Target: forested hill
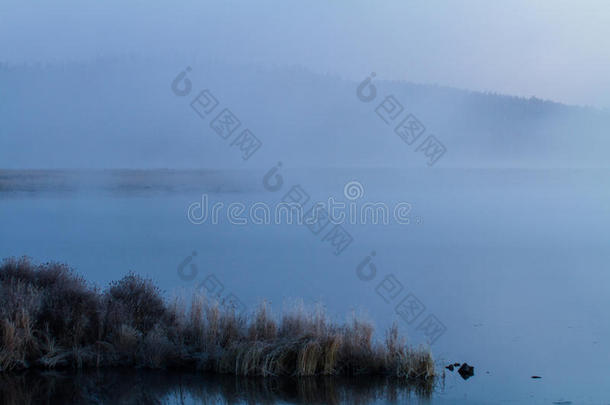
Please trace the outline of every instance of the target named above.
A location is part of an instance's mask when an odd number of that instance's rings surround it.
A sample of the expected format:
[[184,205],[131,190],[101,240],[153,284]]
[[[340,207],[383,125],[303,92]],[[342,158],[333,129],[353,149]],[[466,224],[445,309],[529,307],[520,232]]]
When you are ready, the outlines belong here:
[[[441,167],[608,167],[610,160],[607,156],[610,144],[610,112],[591,108],[575,107],[541,100],[472,92],[436,86],[387,81],[379,73],[373,81],[378,95],[372,102],[363,102],[356,96],[359,83],[331,75],[316,74],[299,68],[258,68],[246,66],[230,66],[217,62],[169,61],[124,58],[83,63],[25,66],[0,65],[0,168],[198,168],[269,167],[281,160],[294,167],[427,167],[428,160],[418,147],[431,133],[445,146],[446,152],[433,166]],[[246,162],[231,138],[224,140],[210,128],[210,123],[222,108],[229,108],[242,123],[237,133],[247,127],[263,144]],[[409,144],[394,132],[395,127],[410,113],[426,128],[421,137]],[[202,119],[189,104],[205,88],[220,102],[215,112]],[[188,77],[192,84],[191,93],[178,97],[172,90],[172,81],[187,65],[191,67]],[[397,116],[378,107],[390,94],[404,109]],[[372,72],[363,72],[364,79]]]

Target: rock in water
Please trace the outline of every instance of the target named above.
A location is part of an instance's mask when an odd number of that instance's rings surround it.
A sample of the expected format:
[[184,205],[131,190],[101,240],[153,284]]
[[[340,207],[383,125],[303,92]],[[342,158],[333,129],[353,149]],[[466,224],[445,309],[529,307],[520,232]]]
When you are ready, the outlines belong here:
[[468,363],[463,363],[459,369],[458,368],[458,372],[463,379],[465,380],[473,376],[474,374],[474,367],[467,364]]
[[454,366],[455,365],[451,364],[445,367],[445,368],[451,371],[454,371]]

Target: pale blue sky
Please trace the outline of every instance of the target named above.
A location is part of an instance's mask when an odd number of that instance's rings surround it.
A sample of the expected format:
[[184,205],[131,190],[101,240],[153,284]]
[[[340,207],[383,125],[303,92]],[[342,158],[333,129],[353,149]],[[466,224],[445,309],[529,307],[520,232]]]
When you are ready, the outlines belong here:
[[166,57],[173,54],[202,59],[207,57],[241,63],[272,66],[301,65],[317,72],[330,72],[357,80],[373,70],[381,77],[526,96],[536,96],[572,104],[585,104],[610,108],[610,3],[600,0],[571,1],[557,0],[524,0],[502,1],[476,0],[454,1],[384,1],[362,0],[308,1],[276,0],[238,1],[234,0],[170,2],[152,1],[132,1],[128,6],[122,1],[62,0],[44,3],[4,0],[0,5],[0,60],[7,62],[80,60],[131,53]]

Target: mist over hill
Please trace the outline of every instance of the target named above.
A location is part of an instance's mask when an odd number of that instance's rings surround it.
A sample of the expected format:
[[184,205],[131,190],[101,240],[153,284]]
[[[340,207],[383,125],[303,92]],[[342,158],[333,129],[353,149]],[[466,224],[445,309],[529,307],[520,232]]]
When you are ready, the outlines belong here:
[[[295,68],[267,69],[210,62],[153,60],[140,58],[117,58],[84,63],[26,66],[0,65],[0,167],[9,168],[267,168],[281,161],[288,167],[427,167],[428,160],[417,147],[431,133],[446,147],[446,153],[436,162],[435,167],[609,167],[607,152],[610,145],[610,112],[589,108],[568,106],[534,98],[528,99],[403,82],[384,81],[379,75],[373,81],[378,96],[371,102],[362,102],[355,94],[360,83]],[[214,132],[210,125],[216,114],[228,107],[242,123],[235,134],[247,127],[263,144],[246,162],[237,147]],[[393,131],[396,125],[409,114],[415,115],[426,131],[410,146]],[[214,112],[202,119],[189,105],[205,88],[220,102]],[[377,107],[391,94],[404,108],[394,121],[386,124],[376,112]],[[177,96],[172,90],[172,82],[188,65],[191,69],[186,75],[193,87],[187,96]],[[372,72],[363,72],[364,79]]]

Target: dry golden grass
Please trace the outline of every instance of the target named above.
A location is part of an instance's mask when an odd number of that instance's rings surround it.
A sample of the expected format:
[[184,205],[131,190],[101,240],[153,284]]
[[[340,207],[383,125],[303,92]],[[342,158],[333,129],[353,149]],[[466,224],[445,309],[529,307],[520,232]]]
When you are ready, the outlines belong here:
[[385,342],[375,342],[373,327],[368,323],[355,318],[342,326],[330,321],[320,307],[308,312],[300,305],[276,317],[265,302],[248,319],[222,307],[215,301],[202,296],[195,296],[188,307],[178,300],[168,304],[150,281],[131,274],[102,291],[90,287],[65,266],[57,264],[33,265],[26,259],[7,259],[0,268],[0,371],[34,368],[74,368],[116,366],[134,366],[154,369],[167,368],[181,368],[247,376],[299,376],[376,375],[393,376],[415,381],[431,381],[435,375],[433,359],[428,350],[408,347],[395,326],[387,332]]

